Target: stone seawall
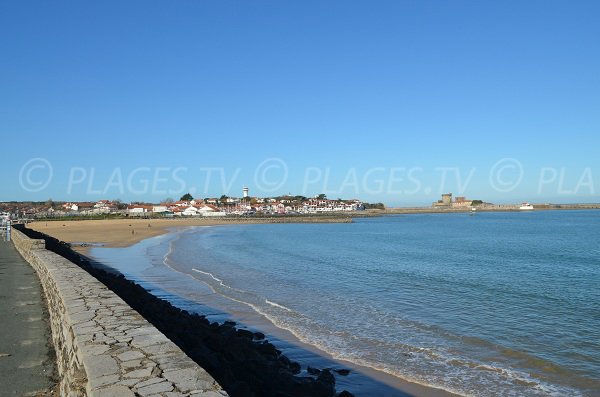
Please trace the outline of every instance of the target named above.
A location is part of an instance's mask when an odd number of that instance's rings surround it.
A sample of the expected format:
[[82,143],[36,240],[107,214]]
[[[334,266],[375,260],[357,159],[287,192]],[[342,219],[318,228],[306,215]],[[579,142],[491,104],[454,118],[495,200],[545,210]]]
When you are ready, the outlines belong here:
[[11,238],[17,249],[36,271],[43,287],[47,301],[60,378],[60,396],[120,397],[135,396],[162,396],[166,397],[189,396],[216,397],[227,395],[213,378],[192,360],[178,347],[115,294],[84,270],[62,257],[45,249],[44,240],[30,239],[17,229],[13,229]]

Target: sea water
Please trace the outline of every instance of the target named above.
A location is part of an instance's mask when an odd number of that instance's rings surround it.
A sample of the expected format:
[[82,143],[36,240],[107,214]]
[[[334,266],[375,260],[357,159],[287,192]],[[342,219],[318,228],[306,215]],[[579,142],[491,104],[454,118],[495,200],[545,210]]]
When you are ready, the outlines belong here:
[[162,290],[183,297],[182,304],[187,309],[215,315],[233,313],[249,321],[251,315],[289,333],[302,342],[337,359],[344,360],[403,379],[469,396],[600,396],[600,211],[537,211],[520,213],[426,214],[360,218],[349,224],[265,224],[186,228],[126,249],[92,248],[92,256],[134,278],[160,286]]

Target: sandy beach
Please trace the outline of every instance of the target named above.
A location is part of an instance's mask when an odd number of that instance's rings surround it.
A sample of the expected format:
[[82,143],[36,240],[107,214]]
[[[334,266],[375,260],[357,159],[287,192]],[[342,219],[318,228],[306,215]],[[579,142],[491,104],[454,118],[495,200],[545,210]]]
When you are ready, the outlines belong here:
[[131,218],[127,219],[48,221],[36,221],[28,224],[27,227],[47,234],[65,242],[72,243],[98,244],[108,247],[127,247],[145,239],[166,233],[172,228],[179,227],[242,224],[287,223],[341,223],[352,222],[350,217],[282,217],[280,218],[222,218],[218,219],[204,218],[154,219]]

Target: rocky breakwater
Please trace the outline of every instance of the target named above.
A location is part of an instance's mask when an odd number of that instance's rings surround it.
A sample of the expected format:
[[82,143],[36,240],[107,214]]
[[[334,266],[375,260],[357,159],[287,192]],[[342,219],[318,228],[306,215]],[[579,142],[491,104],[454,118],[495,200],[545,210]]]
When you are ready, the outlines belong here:
[[[20,228],[31,237],[44,239],[47,248],[72,261],[107,286],[165,335],[193,360],[203,368],[233,397],[314,397],[353,396],[348,392],[335,393],[335,376],[347,376],[347,370],[335,371],[328,369],[301,368],[299,364],[290,360],[260,333],[237,328],[234,322],[226,322],[222,324],[209,322],[204,316],[182,310],[165,301],[154,296],[140,286],[118,274],[111,273],[91,265],[89,261],[74,251],[65,243],[41,233],[24,228]],[[117,321],[123,326],[128,324],[128,317]]]
[[59,388],[61,396],[122,397],[133,396],[192,396],[215,397],[228,395],[213,378],[192,360],[178,347],[113,292],[85,271],[63,257],[45,249],[44,240],[30,239],[18,230],[13,230],[12,239],[19,252],[35,269],[40,279],[47,300],[60,380]]

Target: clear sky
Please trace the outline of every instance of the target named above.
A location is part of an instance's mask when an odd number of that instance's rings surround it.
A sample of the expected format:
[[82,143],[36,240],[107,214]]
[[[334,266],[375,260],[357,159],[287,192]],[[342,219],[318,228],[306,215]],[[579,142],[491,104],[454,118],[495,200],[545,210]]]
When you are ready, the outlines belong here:
[[81,200],[112,199],[157,201],[192,191],[195,196],[241,195],[241,187],[249,186],[251,195],[316,194],[384,202],[389,205],[428,205],[446,191],[495,202],[599,202],[600,186],[600,1],[305,1],[3,1],[0,6],[0,146],[2,150],[0,200]]

